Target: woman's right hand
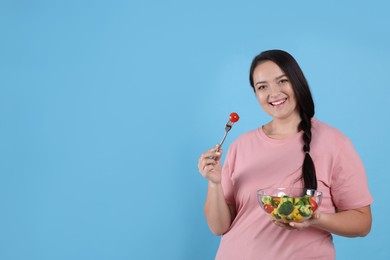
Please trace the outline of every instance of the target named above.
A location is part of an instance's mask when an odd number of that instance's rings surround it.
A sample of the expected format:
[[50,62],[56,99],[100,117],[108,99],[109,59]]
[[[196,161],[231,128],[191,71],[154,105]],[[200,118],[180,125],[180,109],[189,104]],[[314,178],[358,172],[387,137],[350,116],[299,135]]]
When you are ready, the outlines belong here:
[[222,167],[220,159],[221,159],[222,154],[222,150],[217,150],[219,146],[220,145],[216,145],[216,146],[207,151],[200,156],[198,164],[198,168],[203,177],[209,180],[211,183],[216,184],[220,184],[221,182],[221,175]]

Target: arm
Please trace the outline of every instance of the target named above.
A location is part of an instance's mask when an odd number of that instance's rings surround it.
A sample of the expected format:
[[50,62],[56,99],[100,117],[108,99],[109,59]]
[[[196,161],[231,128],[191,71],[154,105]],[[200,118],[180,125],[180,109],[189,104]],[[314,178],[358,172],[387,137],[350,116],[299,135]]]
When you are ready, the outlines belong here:
[[333,233],[337,235],[348,237],[361,237],[365,236],[370,232],[371,228],[372,219],[370,206],[366,206],[361,208],[349,210],[341,211],[336,212],[338,213],[322,213],[316,214],[314,218],[305,222],[301,223],[290,223],[290,227],[300,230],[312,226]]
[[227,204],[224,197],[222,188],[220,184],[215,184],[209,181],[208,187],[208,191],[206,201],[204,207],[204,211],[206,218],[208,224],[212,232],[216,235],[221,235],[227,232],[231,224],[235,214],[235,210],[233,206]]
[[[323,213],[315,214],[314,218],[305,223],[298,223],[290,224],[295,228],[304,228],[306,225],[315,227],[341,236],[350,237],[366,236],[371,230],[372,219],[370,206],[372,198],[368,188],[365,170],[361,159],[354,147],[351,141],[347,138],[342,136],[343,141],[339,143],[338,147],[332,155],[334,159],[332,168],[331,190],[332,202],[336,209],[336,213]],[[366,205],[358,208],[343,210],[340,209],[350,208],[350,201],[354,200],[360,201]]]
[[[334,162],[332,171],[331,188],[332,200],[336,208],[336,213],[330,214],[324,213],[320,213],[317,222],[313,223],[313,226],[341,236],[350,237],[366,236],[370,232],[372,220],[370,205],[372,199],[368,189],[366,173],[361,159],[350,140],[344,137],[344,141],[340,145],[339,151],[334,154]],[[351,200],[365,201],[367,206],[346,210]]]
[[211,230],[214,234],[219,235],[224,234],[229,228],[235,216],[235,210],[233,206],[227,204],[225,200],[222,188],[221,181],[221,174],[222,168],[220,160],[223,151],[216,152],[217,145],[215,148],[213,148],[201,155],[198,165],[199,170],[203,177],[208,178],[208,191],[204,207],[204,211],[206,218],[208,224]]

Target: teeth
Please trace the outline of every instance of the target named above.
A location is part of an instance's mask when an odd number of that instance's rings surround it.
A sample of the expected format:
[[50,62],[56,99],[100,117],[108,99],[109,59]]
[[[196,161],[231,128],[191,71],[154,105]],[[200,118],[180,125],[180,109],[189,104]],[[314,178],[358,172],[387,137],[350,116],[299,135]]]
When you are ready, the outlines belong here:
[[285,102],[287,100],[285,99],[283,100],[282,100],[275,102],[271,102],[271,105],[276,106],[281,104]]

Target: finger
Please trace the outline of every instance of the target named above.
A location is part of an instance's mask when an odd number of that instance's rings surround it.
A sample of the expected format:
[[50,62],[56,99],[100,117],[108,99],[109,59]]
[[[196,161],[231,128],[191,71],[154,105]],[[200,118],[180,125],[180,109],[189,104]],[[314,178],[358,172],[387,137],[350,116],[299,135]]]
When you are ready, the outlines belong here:
[[199,157],[199,161],[209,160],[218,161],[220,160],[222,153],[220,152],[209,152],[202,154],[200,158]]
[[210,157],[206,155],[208,154],[206,153],[205,153],[201,155],[198,160],[198,167],[199,169],[203,169],[203,168],[205,165],[210,163]]
[[306,221],[301,223],[293,222],[289,223],[290,226],[294,229],[299,230],[299,231],[304,229],[310,226],[310,220],[308,220]]
[[201,155],[199,159],[200,160],[205,159],[209,159],[210,157],[215,155],[215,151],[213,151],[209,150],[202,154]]
[[201,172],[201,175],[206,178],[208,178],[214,170],[214,166],[210,165],[206,166],[205,167]]
[[297,225],[295,223],[291,222],[290,224],[289,222],[289,226],[293,228],[297,228],[298,229]]
[[206,151],[206,153],[214,153],[218,150],[219,146],[218,144],[213,147]]
[[199,160],[198,165],[202,165],[215,164],[217,163],[217,160],[215,158],[205,157],[203,157],[203,156],[199,158]]
[[320,219],[320,213],[319,212],[315,212],[312,216],[313,219]]
[[222,149],[220,149],[220,145],[218,143],[217,145],[210,149],[206,152],[208,155],[208,156],[213,155],[217,154],[215,153],[222,154]]
[[222,151],[224,150],[222,150],[220,145],[219,144],[217,145],[212,149],[215,153],[222,154]]
[[214,160],[219,161],[221,157],[222,153],[221,151],[216,151],[215,153],[208,157],[211,159],[216,159]]
[[201,171],[205,173],[209,172],[213,170],[215,166],[214,165],[216,164],[202,164],[200,170],[201,168]]
[[213,166],[215,165],[207,165],[204,167],[204,171],[207,175],[208,174],[211,172],[213,172],[215,167]]
[[206,158],[201,158],[199,161],[198,166],[201,170],[202,169],[206,166],[209,165],[214,165],[218,164],[218,161],[216,159],[208,157],[204,157]]

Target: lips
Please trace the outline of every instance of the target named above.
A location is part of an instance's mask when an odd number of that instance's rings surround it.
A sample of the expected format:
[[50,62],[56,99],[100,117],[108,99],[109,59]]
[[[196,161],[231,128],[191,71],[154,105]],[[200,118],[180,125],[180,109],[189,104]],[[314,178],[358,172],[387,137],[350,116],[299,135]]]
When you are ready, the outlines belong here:
[[283,98],[285,99],[281,99],[268,103],[273,106],[277,106],[281,105],[286,102],[287,98]]

